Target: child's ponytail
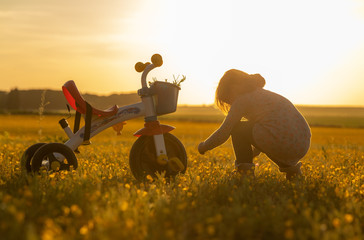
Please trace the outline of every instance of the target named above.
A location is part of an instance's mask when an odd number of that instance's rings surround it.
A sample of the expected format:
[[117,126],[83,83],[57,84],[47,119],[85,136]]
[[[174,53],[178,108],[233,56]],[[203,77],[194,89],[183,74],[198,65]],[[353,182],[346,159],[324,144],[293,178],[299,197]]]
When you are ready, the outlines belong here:
[[251,74],[250,76],[254,79],[256,87],[259,88],[263,88],[265,86],[266,82],[264,78],[259,74]]

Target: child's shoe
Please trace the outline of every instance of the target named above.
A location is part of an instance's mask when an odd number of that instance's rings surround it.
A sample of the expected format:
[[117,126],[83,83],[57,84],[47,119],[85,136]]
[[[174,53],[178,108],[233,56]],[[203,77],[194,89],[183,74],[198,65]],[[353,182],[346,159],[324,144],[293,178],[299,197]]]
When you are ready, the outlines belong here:
[[255,168],[255,164],[253,163],[239,163],[235,162],[236,171],[243,177],[255,178],[255,173],[254,175]]
[[286,173],[286,179],[290,181],[303,177],[303,175],[301,169],[302,163],[300,162],[299,161],[296,165],[284,168],[280,168],[280,171]]

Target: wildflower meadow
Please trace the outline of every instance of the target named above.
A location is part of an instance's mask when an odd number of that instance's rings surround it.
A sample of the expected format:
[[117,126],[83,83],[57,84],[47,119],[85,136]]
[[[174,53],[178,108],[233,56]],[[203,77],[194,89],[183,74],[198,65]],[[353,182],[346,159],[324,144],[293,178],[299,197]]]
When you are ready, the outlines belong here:
[[149,178],[143,182],[136,181],[129,168],[129,152],[136,138],[132,134],[144,125],[142,120],[128,121],[119,137],[111,128],[92,139],[92,145],[79,147],[78,169],[70,171],[52,172],[30,175],[22,173],[19,162],[24,149],[37,142],[63,142],[68,138],[58,125],[59,116],[13,115],[0,115],[0,239],[16,239],[46,240],[51,239],[323,239],[364,239],[364,128],[312,128],[312,144],[309,152],[302,161],[305,179],[289,182],[273,163],[263,153],[255,159],[256,169],[256,179],[242,178],[234,172],[234,157],[230,140],[222,146],[201,156],[196,149],[197,145],[218,127],[218,123],[179,121],[169,120],[165,123],[177,127],[171,133],[177,136],[185,146],[188,159],[187,173],[168,180],[159,175],[157,179]]

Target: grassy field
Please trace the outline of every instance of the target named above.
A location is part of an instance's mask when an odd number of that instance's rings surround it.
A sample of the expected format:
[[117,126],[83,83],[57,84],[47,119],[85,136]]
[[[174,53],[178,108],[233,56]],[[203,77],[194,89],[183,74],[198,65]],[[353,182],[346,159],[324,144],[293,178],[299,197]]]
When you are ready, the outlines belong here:
[[173,181],[167,183],[163,178],[142,183],[137,182],[131,174],[128,163],[129,151],[135,139],[131,134],[144,125],[142,121],[129,121],[125,127],[122,136],[117,136],[111,128],[92,140],[93,144],[89,146],[82,146],[78,155],[79,168],[72,172],[59,172],[32,177],[21,175],[19,159],[23,151],[29,146],[37,142],[63,142],[66,136],[58,125],[59,116],[46,116],[42,119],[35,115],[22,116],[0,115],[0,239],[331,239],[364,239],[364,128],[328,128],[312,127],[312,146],[306,157],[302,160],[305,179],[300,182],[287,182],[276,166],[263,154],[256,159],[256,180],[240,179],[233,171],[234,158],[230,141],[204,155],[199,155],[195,147],[218,127],[218,123],[214,122],[173,121],[166,118],[164,122],[177,127],[172,133],[180,139],[185,146],[188,157],[188,168],[186,174],[177,176]]
[[[364,108],[360,107],[336,107],[314,106],[296,106],[300,112],[304,115],[306,119],[310,124],[311,126],[320,127],[339,127],[360,128],[364,128]],[[189,121],[198,122],[220,122],[223,120],[224,116],[219,110],[212,106],[179,106],[176,112],[170,115],[162,116],[162,119],[169,120]]]

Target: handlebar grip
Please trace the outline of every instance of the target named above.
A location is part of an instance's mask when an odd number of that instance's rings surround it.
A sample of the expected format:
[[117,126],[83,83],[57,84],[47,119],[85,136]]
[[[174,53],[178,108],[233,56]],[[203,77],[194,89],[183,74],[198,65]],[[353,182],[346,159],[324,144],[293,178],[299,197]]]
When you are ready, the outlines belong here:
[[150,62],[143,63],[141,62],[137,62],[135,65],[135,70],[138,72],[143,72],[148,65],[150,65]]
[[[154,54],[151,58],[151,60],[153,64],[155,67],[159,67],[163,64],[163,60],[160,54]],[[135,70],[138,72],[143,72],[148,65],[150,65],[150,62],[143,63],[141,62],[137,62],[135,65]]]
[[135,65],[135,70],[138,72],[143,72],[145,68],[146,67],[144,63],[140,62],[137,62]]
[[155,67],[159,67],[162,66],[163,62],[162,56],[159,54],[154,54],[151,58],[151,60],[153,64]]

